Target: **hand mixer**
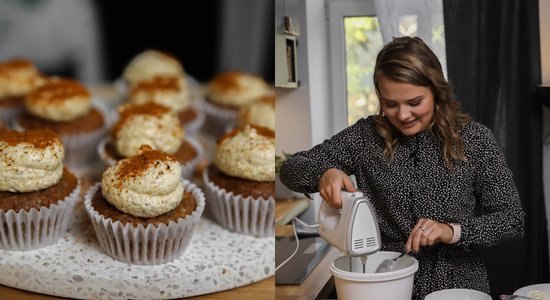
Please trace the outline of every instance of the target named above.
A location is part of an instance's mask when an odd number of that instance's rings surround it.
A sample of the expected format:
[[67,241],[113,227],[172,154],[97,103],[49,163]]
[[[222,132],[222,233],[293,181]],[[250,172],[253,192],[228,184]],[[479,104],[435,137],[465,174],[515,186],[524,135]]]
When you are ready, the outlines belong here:
[[360,256],[364,273],[367,257],[367,255],[372,254],[380,250],[382,245],[381,240],[381,236],[377,219],[371,203],[361,192],[341,192],[342,205],[342,209],[334,209],[325,201],[322,202],[318,215],[318,232],[320,236],[333,246],[349,256],[355,257]]

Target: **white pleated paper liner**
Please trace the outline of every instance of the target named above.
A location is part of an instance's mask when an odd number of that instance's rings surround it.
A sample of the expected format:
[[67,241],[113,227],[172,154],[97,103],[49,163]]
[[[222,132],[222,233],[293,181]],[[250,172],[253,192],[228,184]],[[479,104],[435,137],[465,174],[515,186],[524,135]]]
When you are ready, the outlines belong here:
[[195,150],[196,152],[196,156],[191,160],[186,163],[181,165],[182,171],[182,177],[185,178],[191,178],[198,164],[204,155],[204,151],[203,147],[199,141],[194,138],[190,136],[185,136],[185,140],[190,143]]
[[8,128],[13,127],[13,120],[19,115],[22,110],[22,105],[15,105],[17,106],[4,107],[0,107],[0,124],[4,127]]
[[98,240],[101,247],[106,254],[115,259],[126,263],[142,265],[152,265],[166,263],[182,255],[188,246],[205,206],[205,198],[203,193],[197,186],[186,180],[182,180],[184,191],[191,193],[197,202],[196,210],[184,218],[180,218],[177,222],[171,221],[167,224],[161,224],[157,226],[150,224],[145,227],[141,224],[136,227],[129,223],[122,225],[120,221],[113,222],[111,218],[106,218],[98,213],[93,207],[91,202],[101,183],[95,183],[85,195],[85,207],[93,225]]
[[197,115],[195,119],[188,123],[184,124],[184,129],[187,135],[196,135],[198,131],[202,128],[205,122],[206,116],[206,115],[203,108],[202,107],[199,103],[194,101],[191,105],[191,106],[195,111]]
[[16,212],[12,209],[5,211],[0,209],[0,249],[11,250],[32,250],[54,244],[60,238],[65,234],[76,203],[79,196],[81,187],[79,179],[73,191],[63,199],[61,199],[47,207],[42,207],[38,210],[33,208],[28,211],[22,209]]
[[129,89],[129,87],[122,77],[118,77],[113,83],[113,87],[114,86],[119,96],[119,99],[121,99],[120,103],[117,104],[119,105],[123,102],[124,102],[128,95]]
[[[196,167],[202,158],[204,154],[204,150],[202,146],[199,141],[194,138],[190,136],[186,136],[184,140],[188,142],[194,148],[196,152],[196,156],[191,160],[181,165],[181,174],[182,178],[191,178]],[[112,157],[107,153],[106,148],[107,145],[112,142],[111,136],[105,136],[97,145],[95,149],[100,158],[106,166],[112,166],[116,164],[117,160]]]
[[203,127],[209,132],[213,133],[215,135],[222,135],[235,127],[237,122],[238,110],[234,110],[215,105],[211,103],[205,99],[201,100],[201,104],[206,114],[206,123]]
[[208,167],[203,170],[204,191],[208,203],[207,207],[212,215],[218,223],[227,229],[235,232],[260,237],[265,237],[274,236],[275,200],[272,196],[268,199],[261,198],[245,197],[228,192],[208,179]]
[[87,165],[96,161],[96,146],[105,135],[107,129],[103,127],[99,129],[89,133],[74,135],[61,135],[65,148],[65,157],[64,162],[71,168],[78,169],[84,165]]
[[[64,144],[65,153],[64,164],[75,171],[78,170],[84,166],[92,163],[96,161],[97,153],[96,148],[98,144],[105,135],[107,131],[107,120],[104,115],[104,111],[98,108],[98,110],[102,115],[104,122],[103,126],[93,131],[69,135],[67,134],[59,134]],[[26,130],[20,124],[16,117],[12,122],[14,130],[21,131]]]

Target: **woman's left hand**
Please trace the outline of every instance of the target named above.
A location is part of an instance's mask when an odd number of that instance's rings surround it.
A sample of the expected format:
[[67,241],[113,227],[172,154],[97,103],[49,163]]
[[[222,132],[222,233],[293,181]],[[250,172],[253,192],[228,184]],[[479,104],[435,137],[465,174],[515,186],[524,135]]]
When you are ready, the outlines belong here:
[[429,246],[434,244],[440,242],[448,244],[452,239],[453,235],[453,231],[452,227],[444,223],[442,223],[429,219],[421,218],[413,228],[411,232],[405,245],[405,251],[408,252],[412,251],[414,252],[418,252],[421,246]]

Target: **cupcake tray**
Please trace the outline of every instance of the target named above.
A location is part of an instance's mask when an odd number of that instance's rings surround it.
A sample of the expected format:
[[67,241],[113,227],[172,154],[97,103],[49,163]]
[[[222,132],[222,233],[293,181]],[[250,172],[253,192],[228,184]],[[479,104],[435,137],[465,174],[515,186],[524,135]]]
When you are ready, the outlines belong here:
[[274,241],[272,237],[260,238],[234,233],[223,228],[203,213],[190,244],[182,256],[168,263],[150,266],[131,265],[117,261],[103,253],[96,238],[81,198],[76,207],[72,222],[67,233],[54,245],[31,251],[14,251],[0,250],[0,284],[34,292],[58,296],[83,299],[166,299],[196,296],[235,288],[265,279],[274,275]]

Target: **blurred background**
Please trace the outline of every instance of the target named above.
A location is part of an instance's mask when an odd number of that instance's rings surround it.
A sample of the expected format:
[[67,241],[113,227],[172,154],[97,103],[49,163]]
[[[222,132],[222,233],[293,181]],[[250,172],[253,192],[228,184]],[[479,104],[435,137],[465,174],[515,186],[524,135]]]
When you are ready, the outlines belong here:
[[218,72],[235,69],[250,72],[263,77],[269,82],[274,82],[274,47],[273,30],[274,0],[209,0],[197,1],[191,5],[184,1],[133,1],[129,2],[100,0],[96,1],[88,0],[0,0],[0,60],[21,57],[32,60],[44,74],[73,77],[86,84],[109,83],[117,79],[132,58],[147,49],[154,49],[166,52],[179,59],[189,75],[202,82],[206,81]]

